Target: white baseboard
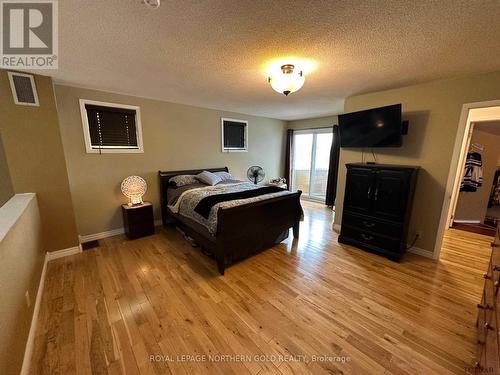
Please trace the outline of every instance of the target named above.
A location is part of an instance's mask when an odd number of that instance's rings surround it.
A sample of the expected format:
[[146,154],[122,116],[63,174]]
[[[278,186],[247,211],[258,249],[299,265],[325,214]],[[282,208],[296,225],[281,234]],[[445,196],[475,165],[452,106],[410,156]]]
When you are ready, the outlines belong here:
[[80,244],[79,246],[77,246],[65,249],[55,251],[51,252],[47,252],[46,257],[47,261],[49,261],[60,258],[80,253],[82,252],[82,248]]
[[479,220],[458,220],[454,219],[453,222],[455,223],[472,224],[479,224],[482,222]]
[[[79,238],[80,244],[92,241],[106,238],[118,235],[125,233],[125,231],[123,227],[121,228],[114,229],[107,231],[102,232],[86,235],[79,235]],[[154,225],[157,226],[163,225],[161,220],[155,220]]]
[[81,235],[79,236],[79,240],[81,244],[84,243],[101,239],[114,236],[119,235],[124,233],[124,228],[119,228],[111,230],[87,235]]
[[412,247],[406,251],[408,251],[408,252],[419,255],[424,257],[433,259],[433,253],[434,252],[430,251],[416,247]]
[[30,372],[31,359],[32,359],[34,344],[38,319],[44,286],[46,274],[47,264],[49,260],[49,254],[51,253],[46,253],[37,293],[29,332],[27,341],[26,343],[24,356],[21,370],[19,375],[28,375]]

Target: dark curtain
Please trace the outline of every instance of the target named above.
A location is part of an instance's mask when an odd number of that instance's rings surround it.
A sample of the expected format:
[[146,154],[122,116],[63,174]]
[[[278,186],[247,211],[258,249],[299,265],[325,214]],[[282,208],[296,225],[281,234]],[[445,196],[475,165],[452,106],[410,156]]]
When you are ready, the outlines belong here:
[[287,181],[288,191],[292,189],[291,185],[292,181],[291,182],[292,176],[292,167],[291,162],[292,164],[293,136],[294,130],[292,129],[288,129],[287,132],[286,146],[285,155],[285,177]]
[[340,141],[338,127],[337,125],[333,125],[333,131],[332,144],[331,146],[329,168],[326,195],[325,204],[328,206],[334,206],[335,202],[337,189],[338,171],[339,164],[340,146]]

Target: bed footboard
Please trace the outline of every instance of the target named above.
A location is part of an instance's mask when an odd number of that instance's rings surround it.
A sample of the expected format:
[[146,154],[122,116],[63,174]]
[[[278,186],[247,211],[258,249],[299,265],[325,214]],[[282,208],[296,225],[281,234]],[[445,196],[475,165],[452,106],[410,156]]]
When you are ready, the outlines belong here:
[[238,206],[227,208],[219,208],[218,213],[218,227],[216,237],[216,256],[219,273],[224,274],[225,266],[230,262],[245,258],[263,249],[273,246],[278,239],[283,239],[283,233],[293,227],[293,234],[296,239],[299,233],[299,224],[302,213],[300,202],[301,190],[295,193]]

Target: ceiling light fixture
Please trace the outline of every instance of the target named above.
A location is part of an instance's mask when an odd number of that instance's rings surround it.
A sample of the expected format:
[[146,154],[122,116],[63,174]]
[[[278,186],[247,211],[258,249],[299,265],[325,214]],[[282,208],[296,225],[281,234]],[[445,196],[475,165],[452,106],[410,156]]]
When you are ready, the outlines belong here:
[[286,64],[281,66],[281,72],[274,75],[268,77],[268,81],[271,85],[274,90],[287,96],[291,93],[298,91],[303,85],[305,80],[304,76],[302,71],[295,71],[295,66],[291,64]]

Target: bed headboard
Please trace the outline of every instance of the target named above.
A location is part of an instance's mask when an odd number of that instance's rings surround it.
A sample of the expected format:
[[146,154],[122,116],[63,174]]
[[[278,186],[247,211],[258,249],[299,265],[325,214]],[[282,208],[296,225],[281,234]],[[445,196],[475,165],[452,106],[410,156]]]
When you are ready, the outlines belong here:
[[204,171],[217,172],[222,172],[220,171],[228,172],[228,167],[221,167],[219,168],[210,168],[191,170],[165,171],[160,171],[158,172],[160,188],[160,197],[161,207],[162,221],[164,226],[166,223],[166,211],[165,213],[167,203],[166,198],[167,190],[169,186],[169,180],[173,177],[178,175],[191,174],[195,175],[200,173]]

